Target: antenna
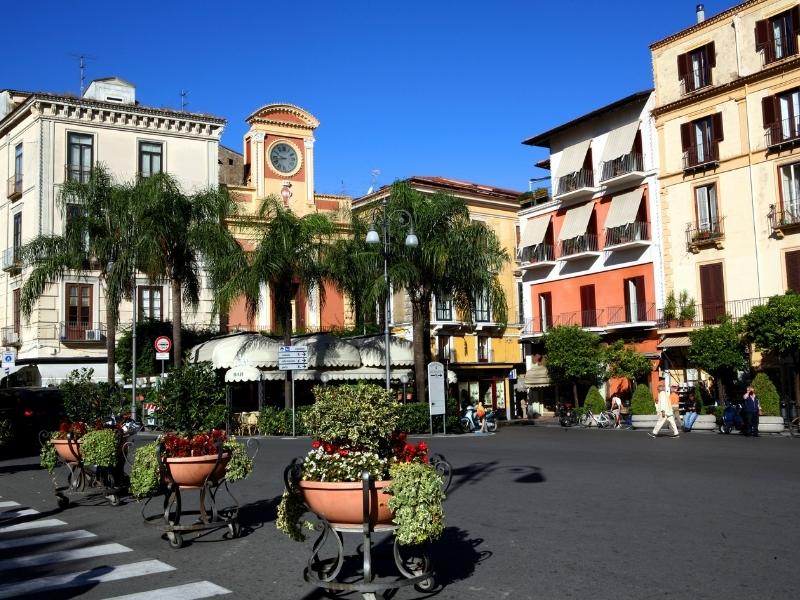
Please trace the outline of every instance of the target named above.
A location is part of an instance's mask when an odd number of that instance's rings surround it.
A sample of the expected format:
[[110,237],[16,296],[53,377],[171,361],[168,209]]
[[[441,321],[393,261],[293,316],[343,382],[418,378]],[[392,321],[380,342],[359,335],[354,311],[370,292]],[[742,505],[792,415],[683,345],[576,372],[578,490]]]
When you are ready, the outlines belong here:
[[373,192],[376,181],[378,177],[381,173],[380,169],[373,169],[371,172],[372,177],[370,186],[369,187],[367,191],[367,194],[371,194]]
[[82,97],[84,93],[85,89],[85,73],[86,65],[87,61],[91,60],[95,60],[95,58],[91,56],[84,54],[71,54],[70,57],[78,59],[79,63],[80,83],[80,96]]
[[181,103],[181,111],[186,111],[186,107],[188,106],[187,95],[188,97],[188,91],[186,90],[182,90],[180,91]]

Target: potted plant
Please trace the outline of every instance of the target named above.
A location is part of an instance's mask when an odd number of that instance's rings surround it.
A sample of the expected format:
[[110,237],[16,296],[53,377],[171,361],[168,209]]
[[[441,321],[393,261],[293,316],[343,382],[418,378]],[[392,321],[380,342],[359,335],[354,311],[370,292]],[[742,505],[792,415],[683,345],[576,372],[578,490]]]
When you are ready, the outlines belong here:
[[296,478],[287,477],[287,487],[278,508],[277,528],[296,540],[304,540],[301,524],[302,515],[308,509],[332,523],[362,525],[364,516],[362,475],[366,470],[374,482],[370,497],[369,516],[372,525],[394,523],[397,541],[402,544],[417,544],[438,538],[444,527],[442,476],[429,461],[427,445],[423,442],[411,444],[404,433],[396,431],[402,407],[384,389],[375,385],[359,384],[315,388],[316,403],[304,414],[304,424],[312,439],[311,449],[297,466]]
[[634,429],[651,429],[655,426],[657,419],[656,414],[656,404],[650,389],[647,385],[639,384],[635,390],[631,402],[632,425]]
[[663,318],[668,328],[673,328],[677,326],[677,303],[674,291],[670,291],[666,298],[663,310]]
[[690,297],[687,290],[683,290],[680,294],[678,302],[679,308],[678,315],[678,319],[680,322],[682,327],[691,327],[696,315],[696,309],[694,299]]
[[784,429],[784,421],[780,414],[780,396],[775,386],[767,374],[763,372],[759,372],[752,381],[752,385],[761,407],[761,414],[759,418],[759,424],[758,428],[760,433],[781,433]]

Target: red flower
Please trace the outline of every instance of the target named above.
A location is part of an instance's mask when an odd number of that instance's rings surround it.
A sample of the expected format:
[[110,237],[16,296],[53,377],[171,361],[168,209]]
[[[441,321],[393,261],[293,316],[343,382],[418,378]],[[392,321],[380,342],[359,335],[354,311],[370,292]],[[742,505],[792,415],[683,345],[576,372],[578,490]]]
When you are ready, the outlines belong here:
[[314,440],[311,444],[312,449],[316,449],[320,448],[321,444],[318,440]]
[[334,449],[333,445],[327,442],[326,441],[323,445],[323,448],[326,454],[332,454]]
[[417,447],[418,447],[418,450],[423,452],[427,451],[428,448],[426,443],[424,441],[420,441]]
[[349,455],[349,450],[347,449],[340,449],[338,453],[340,456],[345,457]]

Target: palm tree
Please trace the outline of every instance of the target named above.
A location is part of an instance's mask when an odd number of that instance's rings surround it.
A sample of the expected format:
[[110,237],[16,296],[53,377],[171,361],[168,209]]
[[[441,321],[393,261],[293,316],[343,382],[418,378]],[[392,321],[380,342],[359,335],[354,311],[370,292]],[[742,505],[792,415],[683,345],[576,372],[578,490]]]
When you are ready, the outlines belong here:
[[96,273],[104,289],[107,327],[106,337],[109,383],[115,380],[115,365],[116,325],[119,319],[119,305],[122,298],[131,296],[135,234],[132,225],[131,186],[114,184],[107,170],[99,165],[92,172],[88,182],[66,181],[61,188],[57,200],[66,224],[64,234],[39,235],[24,246],[21,251],[23,263],[33,267],[21,291],[21,310],[26,319],[30,318],[34,305],[49,287],[70,274],[81,275]]
[[[416,397],[420,400],[426,398],[426,365],[431,361],[430,327],[430,306],[433,295],[452,298],[455,307],[464,320],[471,322],[477,296],[483,296],[488,302],[494,321],[505,324],[507,317],[507,301],[498,275],[509,258],[494,232],[481,222],[471,222],[467,205],[461,200],[443,193],[426,194],[412,189],[406,182],[395,182],[386,209],[389,215],[397,214],[399,209],[407,211],[412,215],[414,229],[419,242],[415,249],[401,244],[390,244],[388,261],[390,283],[397,289],[406,289],[412,309],[413,339]],[[404,224],[390,218],[390,235],[393,240],[403,240],[405,233]]]
[[171,287],[172,320],[175,367],[180,367],[182,360],[182,311],[184,303],[195,311],[199,304],[204,271],[209,275],[209,287],[214,288],[226,279],[218,264],[240,248],[225,224],[236,212],[235,205],[225,188],[211,188],[189,195],[185,194],[174,177],[165,172],[139,179],[133,190],[135,218],[139,236],[137,263],[150,281],[168,280]]
[[[221,310],[226,310],[235,299],[243,297],[249,319],[254,319],[261,308],[261,284],[269,288],[277,320],[278,330],[282,335],[284,345],[291,345],[292,327],[292,302],[301,288],[307,296],[313,290],[317,290],[322,304],[325,299],[323,284],[327,279],[324,257],[332,237],[336,231],[333,222],[323,214],[312,213],[299,217],[283,206],[282,201],[275,197],[268,197],[262,202],[255,219],[238,223],[237,228],[244,237],[258,241],[255,249],[247,255],[243,252],[232,254],[218,263],[221,270],[228,273],[228,281],[218,288],[218,299]],[[291,381],[287,375],[285,386],[285,407],[292,408]]]

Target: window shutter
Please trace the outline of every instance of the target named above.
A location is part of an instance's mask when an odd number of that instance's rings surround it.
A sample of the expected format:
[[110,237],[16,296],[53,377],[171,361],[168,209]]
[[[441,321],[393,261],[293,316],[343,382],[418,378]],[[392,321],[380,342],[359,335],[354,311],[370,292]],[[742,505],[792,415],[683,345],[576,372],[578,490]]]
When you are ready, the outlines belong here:
[[681,125],[681,141],[682,149],[685,153],[691,146],[691,123],[685,123]]
[[[797,6],[791,9],[792,29],[791,35],[796,36],[800,30],[800,6]],[[794,48],[796,46],[794,44],[795,40],[791,38],[790,43],[790,48]]]
[[716,142],[722,141],[724,138],[722,121],[722,117],[721,113],[715,113],[712,117],[712,130],[713,141]]
[[762,108],[763,124],[764,128],[770,128],[776,121],[775,100],[775,96],[767,96],[762,99]]
[[706,52],[708,64],[712,68],[716,66],[716,61],[715,44],[713,41],[706,45]]
[[800,250],[796,251],[792,251],[785,254],[786,276],[786,282],[787,290],[792,290],[796,292],[800,292]]
[[679,80],[688,80],[689,64],[689,57],[688,53],[678,55],[677,60],[678,72]]
[[755,36],[756,46],[757,50],[767,45],[769,41],[769,36],[768,21],[766,20],[756,21],[755,32]]

